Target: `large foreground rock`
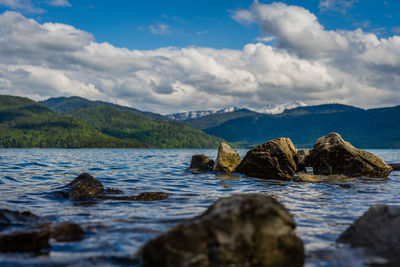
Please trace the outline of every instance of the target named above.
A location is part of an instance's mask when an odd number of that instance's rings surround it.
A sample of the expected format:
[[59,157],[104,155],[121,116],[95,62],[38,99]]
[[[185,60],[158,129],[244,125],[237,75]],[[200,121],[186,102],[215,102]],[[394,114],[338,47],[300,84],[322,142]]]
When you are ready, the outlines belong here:
[[296,158],[296,150],[293,144],[289,138],[278,138],[263,144],[259,145],[255,148],[249,151],[236,169],[236,172],[244,174],[248,176],[263,178],[282,179],[290,179],[297,169]]
[[337,242],[348,243],[355,247],[363,247],[371,249],[375,253],[379,255],[384,256],[399,263],[400,259],[400,206],[376,205],[372,207],[363,215],[357,220],[338,238]]
[[230,173],[234,171],[236,167],[240,164],[241,160],[238,152],[232,148],[232,147],[227,144],[223,142],[222,141],[219,147],[217,158],[214,164],[214,171]]
[[141,249],[142,265],[147,266],[302,266],[304,261],[304,250],[302,241],[294,233],[295,223],[291,215],[281,204],[271,197],[257,194],[249,194],[220,199],[215,203],[202,215],[175,227],[148,243]]
[[381,178],[386,178],[393,169],[385,163],[383,159],[371,153],[357,149],[347,142],[337,133],[330,133],[329,135],[319,138],[314,146],[314,148],[311,153],[314,174],[330,175],[333,174],[341,174],[349,176],[363,176]]
[[214,163],[214,161],[206,156],[202,154],[197,154],[192,156],[191,163],[189,170],[191,170],[197,172],[206,172],[213,171]]

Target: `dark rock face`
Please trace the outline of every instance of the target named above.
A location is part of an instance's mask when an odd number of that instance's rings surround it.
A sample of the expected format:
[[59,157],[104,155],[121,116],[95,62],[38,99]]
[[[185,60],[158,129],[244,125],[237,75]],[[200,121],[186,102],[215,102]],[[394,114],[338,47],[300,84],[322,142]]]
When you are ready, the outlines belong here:
[[42,250],[50,248],[49,240],[50,236],[49,230],[46,227],[38,229],[33,230],[17,231],[11,232],[4,234],[0,235],[0,252],[31,252],[40,253]]
[[147,266],[302,266],[304,261],[304,250],[302,241],[294,233],[295,223],[292,217],[284,207],[273,198],[256,194],[248,195],[238,195],[218,200],[203,214],[183,224],[177,226],[148,243],[141,249],[142,265]]
[[246,153],[246,155],[235,171],[253,177],[277,179],[290,179],[297,169],[296,158],[296,150],[293,144],[289,138],[279,138],[260,145]]
[[90,175],[91,174],[84,173],[82,174],[81,174],[77,177],[70,183],[65,186],[70,189],[69,194],[69,198],[72,200],[80,200],[93,197],[103,192],[104,187],[103,186],[101,182]]
[[210,159],[206,156],[201,154],[197,154],[192,156],[191,163],[189,169],[194,171],[203,172],[213,171],[214,161]]
[[393,171],[400,171],[400,164],[387,164],[392,167]]
[[375,205],[371,208],[357,220],[338,238],[337,242],[348,243],[355,247],[362,247],[369,248],[374,253],[399,262],[400,260],[400,206]]
[[344,141],[340,135],[336,133],[330,133],[329,135],[319,138],[314,146],[314,148],[311,153],[314,174],[330,175],[333,174],[341,174],[349,176],[363,176],[381,178],[386,178],[393,169],[385,163],[383,159],[371,153],[357,149],[349,143]]
[[311,167],[312,165],[311,154],[311,150],[309,149],[303,149],[305,150],[301,150],[297,151],[297,165],[298,171],[306,171],[306,167]]
[[236,167],[240,164],[241,160],[238,152],[232,148],[232,147],[227,144],[223,142],[222,141],[219,147],[217,158],[214,164],[214,171],[221,172],[225,172],[230,173],[234,171]]
[[66,242],[79,241],[84,239],[85,233],[81,226],[75,223],[69,222],[63,222],[53,225],[51,228],[51,237],[55,239],[56,241],[61,242]]

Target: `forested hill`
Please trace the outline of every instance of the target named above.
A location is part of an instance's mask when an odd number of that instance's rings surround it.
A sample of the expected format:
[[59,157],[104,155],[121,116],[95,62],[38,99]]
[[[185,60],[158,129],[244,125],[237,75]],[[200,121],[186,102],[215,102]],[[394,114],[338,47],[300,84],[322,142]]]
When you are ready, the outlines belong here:
[[[343,137],[357,147],[366,148],[400,148],[400,106],[365,110],[355,107],[337,104],[322,105],[303,107],[285,111],[284,113],[275,115],[269,115],[256,113],[240,114],[230,114],[233,119],[226,120],[226,117],[215,117],[211,116],[188,122],[192,126],[203,130],[207,133],[214,135],[241,146],[250,146],[261,143],[279,137],[289,137],[299,147],[312,147],[316,139],[333,131],[340,133]],[[212,122],[208,128],[204,128],[205,122]]]
[[69,113],[56,113],[43,105],[27,98],[8,96],[0,96],[0,148],[29,148],[33,147],[48,148],[143,148],[147,147],[156,148],[206,148],[215,147],[219,144],[220,139],[206,134],[201,131],[179,123],[151,119],[129,108],[125,109],[104,105],[96,105],[90,108],[81,108]]

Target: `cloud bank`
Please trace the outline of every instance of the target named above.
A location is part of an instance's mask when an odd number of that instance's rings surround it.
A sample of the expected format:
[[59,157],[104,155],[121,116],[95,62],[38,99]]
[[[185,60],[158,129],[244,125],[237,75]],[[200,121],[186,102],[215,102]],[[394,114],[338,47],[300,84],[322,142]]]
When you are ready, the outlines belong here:
[[55,96],[69,96],[76,95],[92,99],[99,99],[132,106],[140,109],[163,113],[223,107],[233,105],[255,108],[297,100],[310,104],[328,103],[336,102],[364,107],[395,105],[400,103],[399,85],[400,81],[400,37],[378,38],[375,34],[363,32],[360,28],[354,31],[327,31],[318,21],[316,16],[304,8],[280,3],[260,4],[256,1],[249,9],[236,11],[233,16],[238,22],[259,24],[262,34],[258,40],[268,40],[270,43],[249,43],[241,50],[219,49],[195,47],[183,48],[162,48],[155,50],[132,50],[116,47],[108,43],[97,43],[92,35],[68,25],[53,23],[41,24],[16,12],[6,12],[0,15],[0,94],[19,95],[39,99]]

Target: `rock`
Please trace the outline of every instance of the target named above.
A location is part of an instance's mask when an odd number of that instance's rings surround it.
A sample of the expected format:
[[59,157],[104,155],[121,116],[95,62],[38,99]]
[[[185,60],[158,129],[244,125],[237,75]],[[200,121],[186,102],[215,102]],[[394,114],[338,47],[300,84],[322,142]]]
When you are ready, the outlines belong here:
[[387,164],[392,167],[393,171],[400,171],[400,164],[396,163],[398,164]]
[[19,225],[37,223],[40,219],[39,217],[32,213],[28,211],[21,212],[8,210],[6,209],[0,209],[0,227],[5,227]]
[[330,175],[333,174],[341,174],[349,176],[362,176],[380,178],[386,178],[393,169],[385,163],[383,159],[371,153],[357,149],[347,142],[343,140],[339,134],[335,133],[330,133],[329,135],[319,138],[314,146],[314,148],[311,153],[314,174]]
[[358,219],[338,238],[337,242],[348,243],[352,246],[357,247],[364,247],[369,249],[375,254],[386,257],[390,259],[400,261],[400,206],[376,205],[372,207]]
[[293,181],[300,182],[344,182],[354,180],[354,177],[350,177],[342,175],[316,175],[299,172],[295,174],[294,174],[292,178]]
[[145,192],[135,196],[112,196],[102,195],[97,197],[103,199],[120,200],[139,201],[149,201],[162,200],[167,198],[171,195],[169,193],[161,192]]
[[33,230],[17,231],[11,232],[4,234],[0,235],[0,252],[31,252],[40,253],[42,250],[50,248],[49,240],[50,234],[47,227],[42,228]]
[[297,151],[297,167],[298,171],[302,171],[306,172],[306,167],[310,167],[312,166],[311,155],[311,150],[309,149],[303,149],[305,150],[301,150]]
[[253,177],[277,179],[290,179],[297,169],[296,158],[296,151],[293,144],[289,138],[278,138],[263,144],[259,145],[255,148],[247,152],[246,155],[235,171]]
[[79,241],[84,239],[85,232],[80,225],[70,222],[63,222],[52,225],[51,230],[51,237],[55,239],[56,241],[60,242],[64,242]]
[[302,266],[304,261],[304,250],[302,241],[294,233],[295,223],[288,211],[278,202],[274,199],[264,195],[250,194],[248,195],[238,195],[218,200],[201,215],[175,227],[145,245],[140,251],[143,266]]
[[72,200],[80,200],[94,197],[99,194],[102,193],[104,188],[101,182],[93,177],[89,174],[85,173],[82,173],[66,186],[70,191],[69,192],[69,198]]
[[204,172],[213,171],[214,161],[210,159],[206,156],[202,154],[197,154],[192,156],[191,163],[189,169],[195,171]]
[[214,171],[221,172],[225,172],[230,173],[234,171],[236,167],[240,164],[241,160],[238,152],[231,147],[227,143],[221,142],[219,148],[217,158],[215,162],[213,167]]

